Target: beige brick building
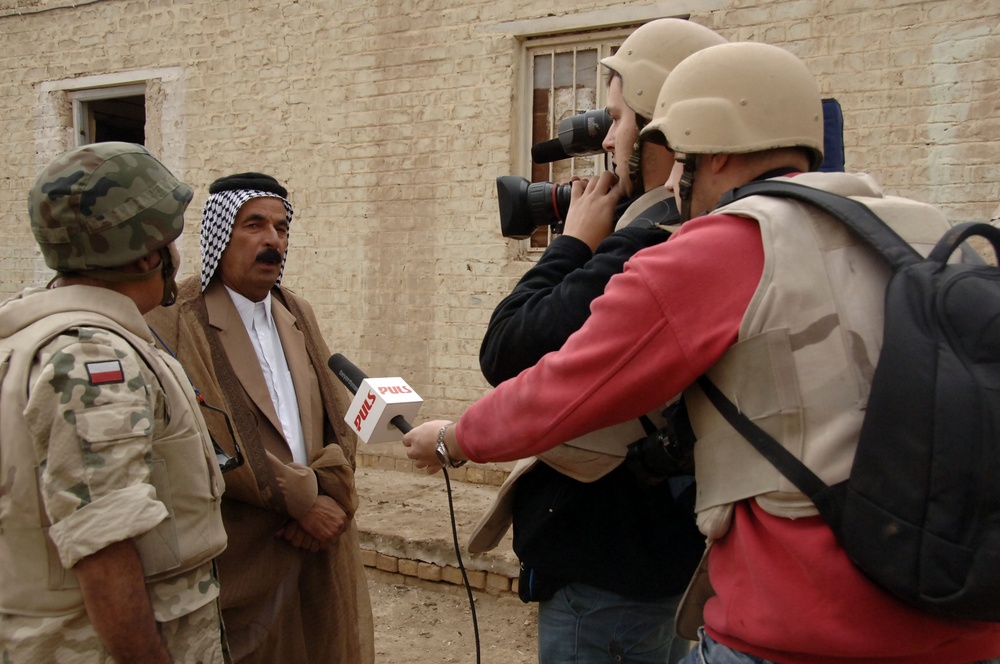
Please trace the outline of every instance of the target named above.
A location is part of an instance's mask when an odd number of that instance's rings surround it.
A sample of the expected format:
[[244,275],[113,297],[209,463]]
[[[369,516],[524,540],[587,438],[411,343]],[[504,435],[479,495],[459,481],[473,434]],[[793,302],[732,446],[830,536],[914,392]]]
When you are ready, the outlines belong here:
[[[1000,0],[544,0],[212,0],[0,0],[0,208],[0,296],[50,277],[29,235],[25,194],[40,167],[76,141],[100,137],[103,125],[139,124],[141,140],[196,191],[181,247],[186,275],[198,268],[197,228],[208,183],[220,174],[263,169],[287,183],[297,209],[284,283],[312,301],[331,345],[374,375],[403,375],[426,399],[422,416],[453,416],[487,388],[478,370],[478,347],[490,313],[538,253],[525,241],[503,239],[499,227],[494,179],[501,174],[531,175],[528,149],[561,114],[603,105],[602,72],[595,62],[638,24],[664,15],[689,18],[736,40],[757,40],[783,46],[804,59],[818,78],[823,94],[840,100],[844,114],[847,169],[871,171],[888,191],[939,204],[953,221],[990,218],[1000,201]],[[572,167],[586,173],[594,160],[573,160]],[[568,163],[547,174],[554,180],[564,176]],[[132,104],[123,121],[112,116]]]

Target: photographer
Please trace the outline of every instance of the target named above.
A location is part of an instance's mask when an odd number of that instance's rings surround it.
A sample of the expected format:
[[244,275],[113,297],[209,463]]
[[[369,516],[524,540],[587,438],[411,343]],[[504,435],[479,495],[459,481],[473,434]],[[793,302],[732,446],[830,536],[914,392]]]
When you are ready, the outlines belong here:
[[[635,420],[573,441],[518,464],[470,541],[470,552],[493,548],[513,520],[515,550],[521,562],[520,596],[526,601],[539,601],[539,662],[603,661],[609,655],[631,662],[675,662],[686,652],[686,644],[676,639],[671,622],[680,596],[704,548],[690,511],[676,500],[685,484],[677,478],[652,483],[638,476],[625,460],[627,447],[656,428]],[[639,142],[639,132],[652,116],[657,94],[670,70],[691,53],[726,41],[707,28],[679,19],[661,19],[639,27],[603,65],[609,69],[607,110],[613,121],[602,147],[613,155],[614,170],[589,181],[575,180],[564,231],[494,312],[481,348],[480,363],[485,377],[495,386],[535,364],[545,353],[558,349],[590,316],[590,303],[636,251],[665,241],[671,232],[659,225],[675,223],[677,210],[664,186],[673,165],[673,155],[661,146]],[[614,232],[615,205],[634,198]],[[659,413],[650,415],[662,426]]]
[[862,573],[808,497],[797,491],[729,423],[695,383],[706,372],[745,414],[770,427],[799,461],[808,458],[827,483],[838,483],[849,474],[868,403],[857,395],[868,394],[881,347],[887,269],[861,240],[828,215],[796,202],[755,195],[719,208],[724,193],[754,181],[779,178],[865,200],[898,222],[893,229],[914,245],[939,236],[949,226],[941,212],[912,200],[885,195],[868,174],[812,173],[824,159],[824,137],[819,87],[804,62],[785,50],[758,42],[717,45],[690,56],[669,74],[647,133],[659,134],[684,164],[685,186],[678,188],[684,226],[669,240],[636,255],[593,304],[592,316],[562,347],[464,410],[457,423],[426,421],[403,437],[409,459],[430,472],[465,459],[503,461],[542,451],[592,428],[633,417],[682,390],[697,431],[698,523],[711,542],[703,580],[687,598],[685,627],[700,633],[700,643],[684,664],[855,664],[995,662],[1000,649],[1000,624],[945,617],[902,602]]

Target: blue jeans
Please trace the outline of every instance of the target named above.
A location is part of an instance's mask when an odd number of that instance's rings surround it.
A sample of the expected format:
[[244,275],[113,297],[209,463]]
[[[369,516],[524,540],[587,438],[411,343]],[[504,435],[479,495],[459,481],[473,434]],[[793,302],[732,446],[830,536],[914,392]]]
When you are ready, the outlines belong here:
[[[681,664],[775,664],[770,661],[731,649],[712,640],[702,629],[699,633],[701,638]],[[976,664],[1000,664],[1000,658],[985,660]]]
[[572,583],[556,592],[551,599],[539,603],[538,620],[539,664],[585,664],[609,662],[614,663],[622,662],[646,664],[675,664],[688,652],[690,642],[674,635],[673,622],[680,596],[659,600],[639,601],[581,583]]
[[714,641],[705,633],[703,629],[699,629],[700,640],[683,660],[681,664],[775,664],[770,661],[731,649]]

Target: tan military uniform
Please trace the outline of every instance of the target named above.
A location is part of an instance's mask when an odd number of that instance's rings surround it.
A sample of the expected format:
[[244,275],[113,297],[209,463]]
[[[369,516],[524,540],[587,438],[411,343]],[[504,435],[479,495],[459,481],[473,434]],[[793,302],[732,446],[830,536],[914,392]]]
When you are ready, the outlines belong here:
[[[179,364],[153,347],[150,333],[132,300],[106,289],[72,286],[50,291],[32,288],[0,306],[0,357],[3,361],[3,421],[0,435],[0,577],[0,654],[5,662],[102,662],[111,661],[90,623],[71,568],[81,559],[115,542],[132,538],[142,559],[152,610],[174,662],[224,662],[218,606],[219,589],[211,560],[226,546],[220,511],[222,480],[195,397]],[[19,353],[11,335],[26,327],[39,332],[32,354]],[[24,420],[11,417],[10,405],[20,398],[24,406]],[[3,355],[3,345],[16,349]]]

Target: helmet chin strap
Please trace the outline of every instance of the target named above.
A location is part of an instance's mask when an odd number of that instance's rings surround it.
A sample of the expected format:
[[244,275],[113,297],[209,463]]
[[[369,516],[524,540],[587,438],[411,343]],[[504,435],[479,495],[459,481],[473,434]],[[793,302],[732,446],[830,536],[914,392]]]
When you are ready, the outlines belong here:
[[643,141],[640,139],[641,131],[648,123],[648,120],[636,113],[637,134],[632,147],[632,152],[627,162],[629,180],[632,182],[633,188],[632,194],[637,197],[645,192],[642,174],[642,145]]
[[[153,268],[144,272],[125,272],[118,270],[99,268],[83,270],[76,273],[90,278],[119,283],[124,282],[139,282],[147,280],[153,277],[158,273],[162,273],[164,282],[163,296],[160,302],[161,306],[170,306],[175,302],[178,288],[175,279],[177,267],[169,245],[161,248],[157,252],[161,259],[160,263]],[[59,274],[51,281],[54,281],[59,278]],[[71,273],[59,273],[64,275]]]
[[637,140],[633,145],[633,149],[627,163],[628,171],[628,176],[633,186],[633,195],[639,195],[644,193],[641,168],[641,143]]
[[682,223],[691,219],[691,212],[693,187],[697,165],[697,155],[686,154],[683,163],[683,171],[678,185],[679,195],[681,200],[680,219]]
[[160,267],[163,273],[164,287],[160,305],[166,307],[173,305],[175,303],[178,291],[178,287],[175,278],[179,266],[175,264],[175,255],[171,248],[171,244],[160,249],[161,263]]

